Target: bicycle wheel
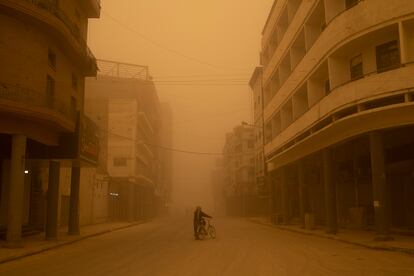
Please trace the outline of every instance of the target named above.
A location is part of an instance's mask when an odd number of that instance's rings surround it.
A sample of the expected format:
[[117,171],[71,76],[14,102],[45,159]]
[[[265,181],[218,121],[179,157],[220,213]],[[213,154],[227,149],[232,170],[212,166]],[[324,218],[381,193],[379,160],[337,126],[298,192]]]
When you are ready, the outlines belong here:
[[204,240],[205,238],[206,240],[207,234],[206,229],[202,226],[200,225],[198,228],[198,236],[199,238]]
[[208,230],[210,238],[213,239],[217,238],[216,237],[216,231],[214,226],[210,226]]

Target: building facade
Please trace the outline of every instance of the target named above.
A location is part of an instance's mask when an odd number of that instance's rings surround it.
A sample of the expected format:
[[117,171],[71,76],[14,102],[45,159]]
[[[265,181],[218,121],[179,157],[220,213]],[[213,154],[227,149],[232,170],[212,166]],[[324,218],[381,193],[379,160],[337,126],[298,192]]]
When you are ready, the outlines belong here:
[[254,183],[255,183],[254,170],[255,163],[254,159],[255,155],[254,148],[254,131],[253,127],[244,124],[234,127],[232,132],[227,134],[223,151],[224,160],[223,164],[224,168],[224,178],[223,189],[225,204],[226,214],[230,216],[250,216],[254,209],[254,199],[257,194]]
[[94,120],[99,121],[101,126],[101,135],[105,137],[106,170],[109,177],[109,217],[113,220],[125,220],[132,221],[152,217],[160,213],[170,189],[163,186],[169,177],[167,169],[163,170],[163,166],[170,161],[159,146],[161,143],[162,125],[160,105],[154,84],[150,79],[147,67],[109,61],[97,61],[101,71],[96,79],[88,79],[86,86],[86,105],[88,114],[93,114]]
[[311,227],[316,224],[325,225],[328,232],[335,233],[340,226],[363,228],[375,227],[380,237],[387,237],[393,229],[410,228],[414,226],[413,184],[414,110],[413,94],[414,50],[414,2],[405,0],[386,1],[364,0],[313,0],[309,1],[293,0],[277,0],[274,4],[262,34],[262,48],[261,63],[263,67],[262,83],[264,106],[265,157],[271,185],[272,211],[273,221],[287,223],[295,222]]
[[267,168],[264,157],[265,147],[265,139],[263,134],[264,124],[263,115],[264,109],[262,79],[263,70],[262,67],[257,67],[254,72],[249,82],[252,93],[253,103],[253,115],[254,121],[253,125],[255,136],[255,185],[258,192],[258,204],[257,215],[265,215],[269,210],[270,203],[269,196],[269,183],[266,181],[267,177]]
[[86,44],[88,19],[100,17],[100,4],[99,0],[77,1],[66,0],[56,1],[37,0],[35,1],[21,0],[10,1],[2,0],[0,4],[0,93],[0,152],[1,170],[0,225],[9,246],[20,246],[22,234],[29,228],[46,232],[47,239],[55,239],[60,218],[61,198],[60,172],[63,167],[69,168],[72,179],[71,184],[72,188],[69,197],[70,206],[68,212],[69,232],[75,234],[79,232],[79,176],[80,171],[78,122],[82,120],[84,89],[84,77],[96,75],[97,68],[95,58]]

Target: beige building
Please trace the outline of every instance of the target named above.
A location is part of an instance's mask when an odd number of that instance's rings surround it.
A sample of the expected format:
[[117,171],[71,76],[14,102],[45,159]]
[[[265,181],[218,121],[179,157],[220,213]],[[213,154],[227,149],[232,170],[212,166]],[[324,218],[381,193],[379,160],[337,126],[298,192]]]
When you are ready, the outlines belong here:
[[69,199],[71,203],[67,211],[70,234],[79,233],[79,180],[80,167],[77,121],[82,121],[82,111],[84,92],[84,76],[95,76],[97,70],[96,61],[86,44],[88,19],[100,17],[100,4],[98,0],[75,1],[67,0],[54,1],[0,0],[0,153],[1,169],[0,226],[9,246],[20,246],[22,233],[45,230],[47,239],[55,239],[60,218],[62,188],[60,178],[60,170],[65,166],[69,168],[72,178]]
[[223,191],[225,199],[226,210],[226,214],[232,216],[247,216],[253,211],[252,199],[256,195],[254,171],[255,166],[254,135],[253,127],[242,124],[234,128],[232,132],[227,134],[223,150],[224,160],[223,164],[224,168],[224,178]]
[[254,72],[249,82],[252,91],[253,105],[253,113],[254,123],[253,125],[255,137],[255,185],[258,192],[258,204],[257,215],[265,215],[269,210],[269,183],[266,182],[267,174],[264,157],[265,143],[263,132],[264,126],[263,116],[264,108],[264,103],[263,99],[264,97],[262,83],[262,74],[263,72],[262,67],[257,67]]
[[262,34],[262,58],[263,74],[259,80],[263,83],[265,132],[265,153],[271,185],[273,219],[286,223],[295,222],[325,225],[329,232],[336,233],[338,226],[375,227],[380,237],[387,237],[392,229],[414,228],[413,182],[414,142],[414,105],[413,101],[414,83],[412,76],[414,72],[414,2],[407,0],[382,1],[374,0],[309,0],[277,0],[274,4]]
[[160,104],[161,126],[160,137],[160,141],[162,148],[159,148],[160,160],[161,160],[160,164],[161,174],[159,193],[162,199],[161,207],[163,212],[169,211],[168,209],[171,204],[172,183],[173,169],[173,153],[170,148],[173,148],[173,114],[170,104],[165,102]]
[[162,165],[165,157],[160,150],[162,127],[160,105],[155,87],[149,76],[148,67],[109,61],[98,61],[100,72],[97,78],[87,79],[86,90],[86,111],[101,128],[100,135],[106,137],[103,147],[106,157],[106,170],[110,178],[109,187],[109,217],[114,220],[127,220],[131,221],[151,217],[159,213],[162,206],[165,206],[165,193],[170,192],[163,187],[163,178],[169,177],[163,174]]

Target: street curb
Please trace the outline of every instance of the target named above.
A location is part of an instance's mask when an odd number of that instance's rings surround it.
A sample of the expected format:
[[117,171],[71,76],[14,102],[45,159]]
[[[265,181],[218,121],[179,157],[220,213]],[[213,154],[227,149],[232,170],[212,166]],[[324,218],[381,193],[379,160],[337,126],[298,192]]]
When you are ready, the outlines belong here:
[[89,234],[82,236],[80,236],[72,240],[65,241],[61,241],[56,244],[54,244],[46,245],[45,247],[36,249],[29,251],[17,256],[13,256],[2,259],[0,259],[0,264],[1,264],[21,259],[48,251],[54,249],[75,243],[92,237],[99,236],[109,233],[129,228],[143,224],[148,222],[151,220],[145,220],[139,222],[133,223],[126,225],[110,229],[102,230],[98,232]]
[[270,227],[299,234],[313,236],[333,240],[344,243],[358,246],[374,250],[388,251],[392,252],[396,252],[408,254],[414,256],[414,248],[404,248],[392,246],[377,245],[373,245],[361,242],[359,242],[342,238],[332,235],[315,233],[301,230],[299,229],[294,229],[278,225],[274,225],[269,223],[265,223],[250,219],[249,220],[250,222]]

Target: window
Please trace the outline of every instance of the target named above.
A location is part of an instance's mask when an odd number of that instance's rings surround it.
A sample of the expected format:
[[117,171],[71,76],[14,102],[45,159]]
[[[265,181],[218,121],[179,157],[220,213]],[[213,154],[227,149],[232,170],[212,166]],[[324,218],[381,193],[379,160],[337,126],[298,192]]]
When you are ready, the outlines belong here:
[[123,167],[127,166],[127,158],[114,158],[113,161],[113,165],[116,167]]
[[350,68],[351,80],[355,80],[359,79],[363,77],[363,66],[362,55],[358,55],[350,60]]
[[78,80],[77,76],[73,73],[72,74],[72,88],[75,90],[77,90],[78,86]]
[[55,70],[56,70],[56,55],[53,50],[49,49],[48,52],[48,62],[51,67]]
[[400,55],[398,42],[399,41],[396,40],[380,45],[376,47],[376,53],[377,71],[379,72],[383,72],[389,70],[394,69],[399,67],[401,63],[400,59]]
[[51,76],[47,75],[46,93],[47,105],[50,107],[52,107],[54,103],[55,89],[55,81]]
[[346,0],[346,9],[349,9],[357,5],[360,1],[361,0]]

